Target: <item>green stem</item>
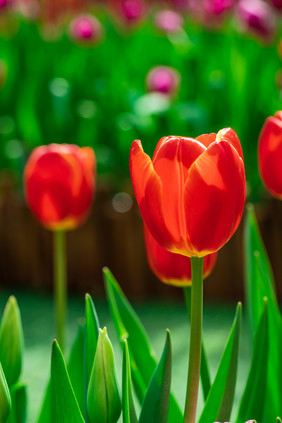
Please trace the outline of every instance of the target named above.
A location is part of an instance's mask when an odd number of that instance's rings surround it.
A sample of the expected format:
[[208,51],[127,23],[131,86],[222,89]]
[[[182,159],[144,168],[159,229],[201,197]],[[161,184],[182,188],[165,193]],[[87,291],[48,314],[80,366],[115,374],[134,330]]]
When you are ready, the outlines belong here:
[[65,235],[65,231],[58,230],[54,232],[54,287],[55,303],[56,325],[56,334],[58,342],[63,352],[64,349],[65,333],[66,309],[67,288],[66,271],[66,254]]
[[200,375],[201,353],[202,324],[203,304],[203,258],[191,257],[192,275],[191,298],[191,323],[190,342],[189,363],[188,374],[185,409],[184,416],[184,423],[195,423],[197,407],[199,384]]
[[[202,389],[203,393],[204,401],[206,401],[211,386],[210,375],[208,365],[207,358],[203,341],[202,339],[201,353],[201,357],[200,372]],[[183,287],[185,302],[188,318],[189,323],[191,323],[191,286],[186,286],[188,287]]]

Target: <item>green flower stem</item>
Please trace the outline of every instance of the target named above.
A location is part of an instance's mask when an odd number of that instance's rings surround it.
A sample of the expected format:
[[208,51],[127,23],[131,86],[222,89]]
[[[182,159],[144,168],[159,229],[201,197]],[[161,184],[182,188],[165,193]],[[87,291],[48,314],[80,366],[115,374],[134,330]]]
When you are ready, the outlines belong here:
[[[206,354],[204,344],[202,340],[201,351],[201,363],[200,367],[201,383],[203,392],[204,400],[206,401],[211,385],[210,376]],[[189,322],[191,323],[191,286],[187,286],[183,288],[184,294],[187,313]]]
[[188,374],[185,409],[184,416],[184,423],[195,423],[197,407],[199,385],[201,358],[202,319],[203,309],[203,258],[191,257],[192,275],[191,298],[191,321],[190,344],[189,363]]
[[65,231],[61,230],[55,230],[54,233],[54,287],[55,303],[56,325],[56,334],[58,342],[62,351],[64,350],[65,334],[66,308],[67,289],[66,270],[66,254]]

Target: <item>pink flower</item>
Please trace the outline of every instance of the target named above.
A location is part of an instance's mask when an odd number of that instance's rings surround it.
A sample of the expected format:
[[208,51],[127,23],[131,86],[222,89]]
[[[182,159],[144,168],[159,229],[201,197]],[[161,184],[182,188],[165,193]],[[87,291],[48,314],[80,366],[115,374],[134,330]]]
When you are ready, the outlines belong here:
[[166,33],[174,33],[178,31],[182,28],[183,24],[183,20],[182,16],[178,13],[171,10],[162,10],[158,11],[155,17],[155,24],[157,28]]
[[157,92],[171,96],[176,92],[179,86],[180,78],[179,73],[174,69],[170,67],[164,66],[157,66],[152,69],[148,74],[146,80],[149,92]]
[[97,41],[101,38],[102,34],[102,27],[100,23],[94,16],[87,14],[81,15],[73,19],[70,25],[70,32],[71,36],[74,40],[84,42],[91,43]]
[[143,5],[141,1],[139,0],[122,0],[121,3],[121,10],[123,14],[127,21],[138,21],[141,17],[143,14]]
[[272,38],[274,34],[275,30],[275,16],[273,10],[270,5],[265,2],[261,0],[241,0],[238,4],[237,10],[238,16],[246,28],[250,30],[266,40]]

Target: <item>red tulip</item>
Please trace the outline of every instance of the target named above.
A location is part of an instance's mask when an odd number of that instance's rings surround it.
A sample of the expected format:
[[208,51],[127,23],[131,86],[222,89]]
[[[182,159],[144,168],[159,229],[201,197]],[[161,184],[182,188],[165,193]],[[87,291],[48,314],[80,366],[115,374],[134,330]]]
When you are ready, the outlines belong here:
[[[182,255],[173,253],[166,250],[159,245],[151,234],[146,226],[144,224],[144,234],[147,256],[149,265],[154,274],[163,282],[168,284],[182,287],[191,285],[191,262],[190,258]],[[203,278],[207,277],[213,269],[217,258],[217,252],[204,257],[203,272]]]
[[278,111],[275,115],[267,118],[263,126],[259,136],[258,153],[259,172],[265,185],[272,195],[282,200],[282,122],[282,111]]
[[144,152],[140,140],[135,140],[132,145],[130,155],[130,169],[133,186],[138,204],[145,223],[157,242],[164,248],[172,252],[190,256],[196,256],[201,257],[219,250],[231,237],[237,228],[241,219],[244,207],[246,191],[243,157],[241,146],[236,134],[231,128],[221,129],[218,134],[202,135],[195,139],[174,136],[170,136],[161,138],[155,150],[152,161]]
[[89,212],[93,197],[95,186],[95,176],[94,176],[96,165],[94,151],[89,147],[80,148],[76,145],[62,144],[51,144],[47,146],[41,146],[34,149],[25,167],[24,176],[25,194],[27,203],[36,218],[46,227],[53,230],[66,229],[72,229],[80,225],[86,218]]

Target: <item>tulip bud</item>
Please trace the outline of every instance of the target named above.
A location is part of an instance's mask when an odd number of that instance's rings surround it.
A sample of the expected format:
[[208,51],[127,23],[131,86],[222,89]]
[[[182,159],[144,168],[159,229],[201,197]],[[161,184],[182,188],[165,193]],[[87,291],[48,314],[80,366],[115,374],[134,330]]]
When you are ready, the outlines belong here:
[[271,7],[265,2],[261,0],[241,0],[238,4],[237,10],[239,19],[241,20],[246,29],[248,29],[256,34],[262,38],[266,40],[270,39],[273,37],[275,30],[275,18],[274,13]]
[[263,126],[259,136],[258,151],[258,157],[259,171],[262,179],[266,187],[272,195],[282,200],[282,169],[281,165],[282,161],[282,111],[279,111],[273,116],[267,118]]
[[89,213],[95,189],[95,173],[96,165],[94,151],[89,147],[80,148],[76,145],[64,144],[51,144],[46,146],[41,146],[34,149],[26,165],[24,173],[24,184],[26,201],[33,214],[47,228],[53,230],[67,230],[72,229],[78,226],[85,220]]
[[93,43],[101,39],[102,33],[102,27],[100,23],[94,16],[87,14],[75,17],[70,24],[70,34],[73,40],[86,43]]
[[[151,234],[146,226],[144,224],[144,234],[146,250],[149,266],[158,279],[167,284],[177,286],[191,286],[191,259],[182,255],[173,253],[166,250],[160,246]],[[217,253],[204,256],[203,273],[203,277],[206,278],[212,271],[216,263]]]
[[156,13],[155,18],[155,23],[156,27],[165,33],[175,33],[179,31],[182,27],[183,25],[183,19],[181,15],[176,12],[169,10],[161,10]]
[[157,66],[150,70],[146,78],[147,87],[150,92],[156,92],[171,96],[176,92],[179,86],[180,76],[178,72],[174,69],[170,67],[164,66]]
[[138,21],[142,16],[144,11],[143,4],[141,0],[122,0],[121,3],[121,11],[126,21],[130,22],[129,23]]

